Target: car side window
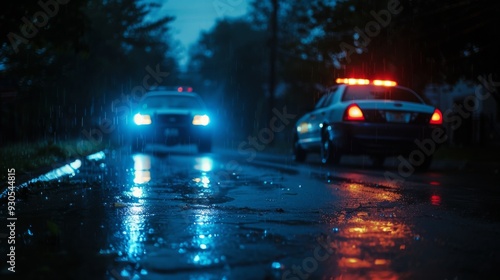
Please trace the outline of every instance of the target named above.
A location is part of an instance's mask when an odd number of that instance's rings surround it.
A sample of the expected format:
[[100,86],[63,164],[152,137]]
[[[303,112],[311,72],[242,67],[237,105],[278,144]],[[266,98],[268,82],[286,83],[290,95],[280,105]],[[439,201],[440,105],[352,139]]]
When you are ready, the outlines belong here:
[[327,94],[327,99],[326,99],[323,107],[327,107],[331,105],[332,105],[333,101],[335,97],[335,95],[337,91],[337,87],[330,89]]
[[327,95],[326,93],[325,96],[324,94],[316,104],[315,109],[318,109],[323,107],[326,99],[327,99],[328,96]]

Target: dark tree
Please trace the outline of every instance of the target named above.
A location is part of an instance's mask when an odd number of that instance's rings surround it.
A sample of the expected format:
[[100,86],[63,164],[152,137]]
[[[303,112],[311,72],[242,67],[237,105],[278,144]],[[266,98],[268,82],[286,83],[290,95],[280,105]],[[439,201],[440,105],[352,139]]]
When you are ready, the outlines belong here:
[[202,34],[198,42],[190,52],[190,58],[189,73],[199,77],[198,85],[211,95],[205,96],[220,108],[218,119],[221,121],[222,127],[227,127],[230,133],[245,138],[249,133],[253,133],[259,126],[259,122],[264,120],[266,112],[266,100],[267,54],[265,50],[267,44],[265,34],[261,31],[254,29],[249,22],[241,20],[222,20],[211,30]]
[[[147,20],[148,13],[157,6],[134,0],[117,0],[105,1],[91,0],[83,1],[77,0],[55,5],[65,1],[22,1],[13,3],[3,2],[0,17],[5,24],[1,26],[0,31],[4,39],[0,49],[2,74],[15,81],[19,94],[17,98],[19,127],[22,133],[21,138],[32,139],[49,136],[58,139],[62,137],[79,137],[83,128],[98,125],[99,120],[110,117],[114,122],[111,110],[111,102],[123,96],[130,95],[131,89],[143,84],[143,78],[147,75],[146,66],[154,69],[159,68],[170,73],[169,77],[162,80],[163,84],[176,80],[177,65],[174,50],[175,44],[170,37],[168,24],[175,19],[168,16],[154,20]],[[29,28],[36,28],[36,32],[28,35]],[[50,3],[41,5],[37,3]]]

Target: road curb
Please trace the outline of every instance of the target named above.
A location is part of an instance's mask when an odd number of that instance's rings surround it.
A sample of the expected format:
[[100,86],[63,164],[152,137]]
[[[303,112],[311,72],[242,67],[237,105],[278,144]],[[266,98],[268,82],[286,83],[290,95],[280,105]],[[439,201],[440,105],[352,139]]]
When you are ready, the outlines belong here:
[[[19,190],[20,187],[23,188],[29,185],[29,182],[33,180],[51,172],[62,168],[78,160],[83,162],[88,160],[87,158],[92,155],[100,153],[105,153],[106,149],[99,151],[79,156],[81,157],[76,157],[59,161],[54,163],[49,166],[45,166],[29,172],[24,173],[21,175],[16,175],[16,183],[15,181],[16,190]],[[0,199],[6,196],[8,186],[0,188]]]

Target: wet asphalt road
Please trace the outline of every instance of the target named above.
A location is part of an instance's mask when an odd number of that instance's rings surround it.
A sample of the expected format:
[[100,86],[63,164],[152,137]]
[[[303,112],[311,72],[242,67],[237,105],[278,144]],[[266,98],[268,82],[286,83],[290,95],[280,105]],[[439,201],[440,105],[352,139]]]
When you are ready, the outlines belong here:
[[[500,176],[495,174],[476,174],[441,172],[415,173],[403,182],[390,182],[383,177],[386,171],[397,172],[397,168],[391,167],[376,169],[366,167],[364,162],[346,163],[339,167],[323,167],[314,156],[305,164],[294,164],[289,157],[262,154],[252,159],[235,151],[216,149],[213,154],[198,155],[192,147],[176,148],[152,147],[144,153],[132,154],[126,149],[106,151],[103,158],[81,161],[72,175],[45,182],[34,182],[18,191],[16,213],[16,274],[7,271],[6,259],[7,249],[6,229],[0,230],[1,278],[44,279],[463,279],[498,279],[498,265],[500,261]],[[1,199],[0,218],[7,224],[5,198]]]

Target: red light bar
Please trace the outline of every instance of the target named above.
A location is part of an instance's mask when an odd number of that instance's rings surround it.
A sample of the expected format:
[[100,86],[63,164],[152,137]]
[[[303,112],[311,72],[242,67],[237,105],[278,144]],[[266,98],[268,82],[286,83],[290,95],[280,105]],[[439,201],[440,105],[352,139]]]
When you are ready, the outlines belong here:
[[362,79],[348,78],[339,78],[335,81],[338,83],[342,83],[352,85],[364,85],[369,84],[370,81],[366,79]]
[[178,87],[177,90],[179,92],[185,92],[183,91],[191,92],[193,91],[192,87],[182,88],[184,87]]
[[396,86],[398,84],[394,81],[386,80],[373,80],[373,85],[380,86],[388,86],[388,87],[392,86]]
[[367,79],[347,78],[336,78],[336,83],[352,85],[365,85],[372,84],[376,86],[388,86],[388,87],[392,86],[396,86],[398,84],[394,81],[386,80],[375,80],[371,81]]

